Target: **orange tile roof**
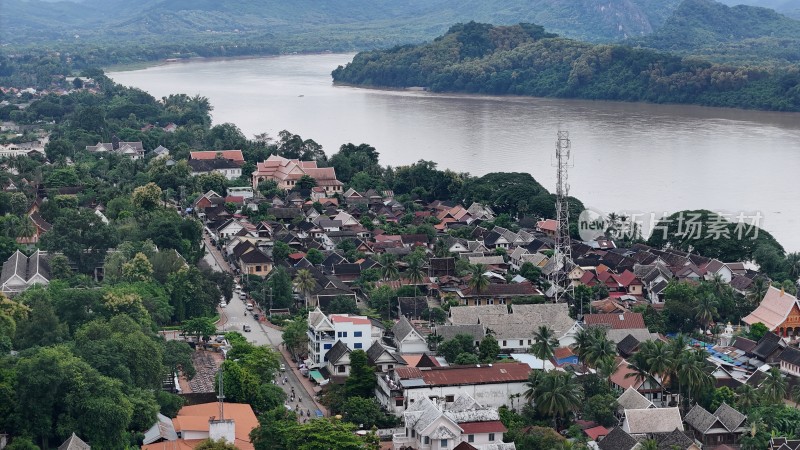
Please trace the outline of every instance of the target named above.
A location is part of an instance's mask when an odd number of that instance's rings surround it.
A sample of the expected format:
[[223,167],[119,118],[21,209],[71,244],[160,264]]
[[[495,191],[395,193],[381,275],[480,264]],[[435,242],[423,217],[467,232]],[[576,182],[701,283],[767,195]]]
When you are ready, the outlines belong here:
[[359,316],[354,316],[337,314],[333,314],[328,317],[332,323],[340,322],[338,323],[347,322],[357,324],[371,324],[371,322],[368,318]]
[[219,153],[223,158],[240,162],[244,162],[243,154],[241,150],[224,150],[218,151],[214,150],[212,151],[202,151],[190,152],[190,158],[197,160],[208,160],[215,159]]

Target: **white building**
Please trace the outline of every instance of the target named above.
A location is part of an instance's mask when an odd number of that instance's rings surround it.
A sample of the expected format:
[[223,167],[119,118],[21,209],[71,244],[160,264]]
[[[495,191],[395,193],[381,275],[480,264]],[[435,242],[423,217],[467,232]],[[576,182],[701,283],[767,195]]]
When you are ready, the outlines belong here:
[[45,253],[38,250],[29,257],[18,250],[3,264],[0,274],[0,291],[4,294],[10,297],[16,295],[37,284],[45,286],[49,284],[50,273],[49,256]]
[[316,368],[325,366],[328,360],[327,353],[333,348],[337,341],[342,341],[349,350],[362,350],[366,352],[373,343],[373,326],[368,317],[343,314],[333,314],[327,317],[319,308],[309,312],[308,321],[308,350],[309,366]]
[[496,364],[422,368],[412,367],[398,367],[383,376],[379,376],[376,391],[376,398],[387,411],[399,415],[416,403],[424,399],[435,399],[443,401],[446,406],[454,401],[459,394],[465,393],[478,401],[484,406],[496,408],[505,405],[517,409],[521,407],[523,400],[519,400],[526,390],[526,385],[531,369],[527,364],[514,362]]
[[479,450],[512,450],[516,448],[514,443],[503,443],[503,435],[507,430],[500,420],[498,409],[483,406],[465,393],[460,392],[450,405],[424,398],[412,406],[403,414],[404,422],[403,433],[393,435],[393,448],[397,450],[405,448],[440,450],[441,449],[453,449],[463,441]]
[[425,353],[429,351],[426,340],[414,327],[405,316],[401,316],[397,323],[392,328],[395,345],[398,351],[402,354],[412,354]]

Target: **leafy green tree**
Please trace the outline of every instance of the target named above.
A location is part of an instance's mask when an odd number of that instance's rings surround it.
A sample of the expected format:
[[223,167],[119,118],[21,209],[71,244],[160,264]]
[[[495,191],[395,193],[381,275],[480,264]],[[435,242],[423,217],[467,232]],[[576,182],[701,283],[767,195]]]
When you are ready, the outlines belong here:
[[481,341],[479,347],[480,360],[483,362],[488,363],[495,361],[497,357],[501,350],[497,340],[491,335],[486,335]]
[[314,265],[320,265],[324,260],[324,255],[318,249],[312,248],[308,250],[306,255],[306,259]]
[[355,300],[351,297],[347,296],[337,296],[330,302],[325,310],[326,314],[352,314],[356,315],[360,312]]
[[737,395],[733,390],[726,386],[722,386],[714,390],[712,400],[709,409],[715,411],[721,404],[725,403],[731,406],[735,405]]
[[479,357],[473,353],[469,353],[463,352],[465,353],[461,353],[455,358],[454,365],[468,365],[481,363]]
[[307,175],[302,175],[295,185],[295,189],[300,190],[309,190],[317,186],[317,180]]
[[9,445],[5,447],[8,450],[38,450],[41,448],[34,444],[30,438],[22,436],[14,437]]
[[250,432],[250,437],[256,450],[288,450],[288,435],[296,430],[297,418],[294,413],[281,406],[268,411],[259,416],[259,426]]
[[178,322],[188,318],[208,316],[213,314],[221,295],[218,287],[209,277],[194,267],[184,267],[168,276],[167,289],[174,311],[174,317]]
[[584,411],[586,417],[604,426],[611,426],[616,424],[617,422],[615,415],[617,408],[616,398],[610,394],[604,394],[600,395],[596,395],[588,398],[586,404]]
[[23,421],[24,430],[30,435],[37,436],[44,448],[49,448],[49,443],[53,438],[64,439],[64,426],[100,448],[124,449],[124,434],[132,418],[133,410],[131,403],[122,391],[122,384],[118,381],[101,375],[86,363],[72,354],[63,346],[36,349],[18,362],[15,389]]
[[759,389],[760,396],[768,403],[773,403],[773,404],[782,402],[786,395],[787,389],[787,381],[781,371],[776,367],[771,367],[767,373],[767,377],[763,381]]
[[155,391],[155,396],[158,403],[161,414],[171,418],[177,417],[178,412],[185,404],[183,397],[163,391]]
[[344,413],[344,420],[356,425],[361,429],[368,429],[374,426],[382,426],[387,420],[387,414],[383,412],[380,406],[374,397],[369,398],[355,397],[350,397],[343,405],[342,410]]
[[308,328],[308,324],[306,318],[300,318],[289,322],[284,328],[282,336],[284,346],[295,357],[307,348],[308,338],[307,332]]
[[475,353],[475,346],[472,336],[465,334],[458,334],[451,339],[442,343],[438,347],[438,354],[444,357],[449,362],[455,362],[456,358],[462,353],[473,354]]
[[276,241],[272,250],[272,256],[275,262],[281,262],[287,259],[288,255],[292,253],[292,249],[285,243],[281,241]]
[[197,191],[202,193],[206,193],[213,190],[213,191],[222,196],[227,195],[227,180],[224,175],[213,171],[212,173],[202,174],[194,178]]
[[195,337],[199,342],[201,338],[204,340],[208,340],[210,336],[216,333],[216,326],[212,320],[212,319],[205,317],[197,317],[185,321],[181,328],[182,333],[195,336]]
[[66,342],[69,338],[67,326],[56,316],[48,290],[39,288],[29,290],[23,294],[21,300],[30,306],[31,312],[28,320],[20,321],[17,325],[15,342],[17,349],[24,349],[36,346],[48,346]]
[[231,443],[227,443],[224,439],[214,440],[209,438],[200,442],[195,448],[195,450],[234,450],[239,449],[235,445]]
[[757,342],[766,334],[770,331],[762,322],[758,322],[752,325],[751,324],[747,337]]
[[376,376],[372,367],[368,363],[366,352],[362,350],[355,350],[350,353],[350,362],[351,364],[350,375],[345,382],[346,393],[351,397],[356,396],[358,397],[369,398],[373,396],[376,383]]
[[89,273],[102,262],[108,249],[116,245],[117,240],[113,229],[102,221],[99,217],[90,210],[85,209],[65,210],[55,222],[51,230],[42,236],[41,244],[43,249],[53,252],[63,252],[69,259],[77,264],[79,271]]
[[153,267],[146,255],[140,252],[136,254],[132,260],[122,265],[122,273],[124,279],[131,282],[142,281],[148,281],[152,278],[153,272]]
[[158,207],[162,197],[162,191],[160,187],[151,181],[148,184],[135,188],[132,195],[132,204],[138,208],[147,211]]

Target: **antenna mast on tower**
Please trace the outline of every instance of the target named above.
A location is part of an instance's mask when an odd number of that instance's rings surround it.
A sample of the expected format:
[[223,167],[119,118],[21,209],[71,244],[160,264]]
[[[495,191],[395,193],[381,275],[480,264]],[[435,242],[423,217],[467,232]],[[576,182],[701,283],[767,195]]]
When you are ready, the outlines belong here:
[[569,223],[569,205],[568,198],[569,192],[568,169],[573,166],[571,159],[571,144],[568,131],[559,130],[556,144],[555,161],[554,165],[557,169],[556,204],[556,218],[557,224],[555,238],[554,258],[556,266],[550,276],[551,288],[554,294],[554,302],[562,301],[565,295],[572,291],[571,286],[567,276],[572,264],[571,245]]
[[224,371],[222,367],[220,367],[219,374],[218,385],[219,383],[219,393],[217,397],[219,401],[219,411],[220,419],[218,420],[225,421],[224,414],[224,398],[225,398],[223,389],[224,387]]

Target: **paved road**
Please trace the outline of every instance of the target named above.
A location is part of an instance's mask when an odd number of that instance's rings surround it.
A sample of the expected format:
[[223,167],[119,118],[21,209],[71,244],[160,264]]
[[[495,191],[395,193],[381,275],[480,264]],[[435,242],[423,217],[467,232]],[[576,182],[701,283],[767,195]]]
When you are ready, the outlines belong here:
[[[218,308],[221,319],[218,325],[219,331],[237,331],[244,335],[254,345],[267,345],[279,351],[280,359],[286,370],[280,374],[275,380],[287,394],[287,405],[298,412],[298,419],[302,422],[308,418],[308,411],[312,414],[319,409],[326,415],[326,409],[314,400],[314,394],[310,383],[300,375],[296,365],[289,360],[279,347],[282,342],[282,335],[281,331],[262,324],[255,320],[251,312],[247,312],[245,302],[235,295],[225,308]],[[230,266],[223,260],[221,255],[211,243],[207,235],[205,237],[207,248],[220,267],[231,273]],[[250,325],[252,331],[248,332],[243,331],[243,325]],[[290,400],[294,393],[294,401]],[[301,417],[300,410],[304,413]]]

